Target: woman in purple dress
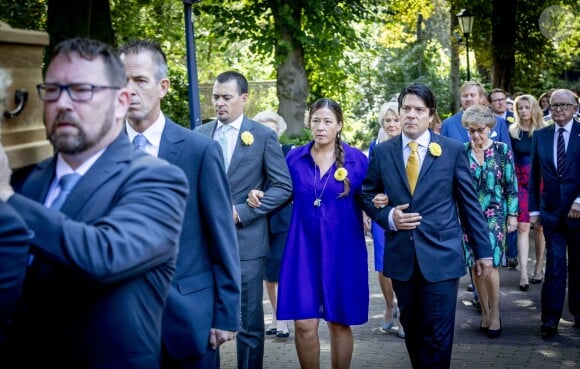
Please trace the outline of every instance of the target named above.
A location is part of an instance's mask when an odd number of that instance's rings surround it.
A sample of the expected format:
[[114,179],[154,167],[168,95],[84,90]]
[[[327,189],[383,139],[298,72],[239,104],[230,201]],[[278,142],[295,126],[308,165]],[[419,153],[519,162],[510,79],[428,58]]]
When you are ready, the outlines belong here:
[[320,318],[325,320],[330,332],[332,368],[350,367],[354,343],[350,326],[363,324],[368,321],[369,296],[367,254],[363,223],[363,213],[359,203],[362,183],[368,164],[368,159],[361,151],[342,142],[340,135],[343,125],[342,109],[334,100],[321,99],[312,104],[308,120],[314,141],[290,151],[287,160],[293,183],[293,210],[289,233],[281,268],[277,314],[279,319],[291,319],[295,321],[295,342],[301,368],[320,368],[320,347],[318,329]]

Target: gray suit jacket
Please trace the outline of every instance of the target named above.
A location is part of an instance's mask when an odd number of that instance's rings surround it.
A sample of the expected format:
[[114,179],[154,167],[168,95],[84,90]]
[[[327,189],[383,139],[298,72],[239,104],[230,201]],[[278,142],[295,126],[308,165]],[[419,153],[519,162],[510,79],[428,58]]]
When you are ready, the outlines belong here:
[[163,342],[173,358],[182,358],[205,353],[208,348],[209,333],[212,327],[230,331],[239,331],[240,314],[241,272],[235,227],[232,221],[232,204],[229,184],[223,165],[223,158],[219,144],[215,141],[178,125],[166,117],[166,123],[161,139],[158,156],[181,168],[187,176],[190,189],[180,241],[177,267],[172,283],[163,318]]
[[158,368],[160,359],[161,325],[163,309],[175,268],[178,244],[188,191],[187,180],[182,170],[148,154],[136,152],[125,134],[121,133],[79,181],[59,211],[47,208],[42,204],[55,174],[56,156],[34,166],[21,187],[21,194],[16,194],[8,200],[35,234],[30,243],[35,258],[27,276],[15,322],[14,357],[21,367],[128,368]]
[[[268,222],[267,215],[285,202],[292,195],[292,184],[287,165],[276,134],[273,130],[259,123],[244,117],[227,173],[231,190],[232,199],[241,221],[237,226],[237,232],[240,260],[250,260],[265,257],[269,251],[268,236]],[[253,189],[264,190],[265,196],[261,201],[262,205],[258,208],[251,208],[246,202],[248,194]],[[196,128],[196,130],[212,139],[218,122],[214,120]],[[254,138],[254,142],[250,145],[244,144],[241,139],[242,132],[250,132]]]

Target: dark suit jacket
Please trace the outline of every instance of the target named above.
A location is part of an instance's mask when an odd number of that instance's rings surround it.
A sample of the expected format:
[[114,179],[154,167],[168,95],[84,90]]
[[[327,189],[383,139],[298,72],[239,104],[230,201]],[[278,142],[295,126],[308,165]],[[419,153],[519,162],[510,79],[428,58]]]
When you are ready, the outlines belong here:
[[108,147],[73,189],[59,212],[42,205],[55,174],[56,156],[35,165],[23,184],[21,195],[16,194],[7,201],[18,211],[35,235],[30,242],[35,258],[29,269],[22,295],[23,303],[17,315],[14,353],[19,367],[124,368],[159,368],[162,312],[175,268],[179,237],[188,191],[186,178],[180,169],[152,156],[135,151],[125,134],[121,133]]
[[219,144],[215,141],[207,137],[180,126],[166,117],[166,123],[161,139],[158,156],[183,169],[187,177],[190,189],[180,241],[177,267],[172,283],[163,318],[163,340],[167,349],[173,357],[179,358],[203,354],[208,348],[209,333],[212,327],[230,331],[239,331],[239,323],[241,278],[239,256],[235,228],[232,219],[232,204],[229,185],[223,165],[223,158]]
[[16,211],[9,205],[0,200],[0,354],[2,351],[2,347],[7,329],[10,324],[15,307],[21,291],[24,278],[26,274],[28,255],[29,250],[28,241],[33,235],[29,232],[25,223]]
[[[563,178],[559,178],[554,162],[554,137],[555,131],[558,127],[555,123],[534,132],[532,139],[531,165],[529,183],[529,211],[540,211],[541,222],[544,227],[553,229],[560,221],[565,222],[570,228],[580,228],[580,220],[568,218],[567,215],[575,199],[580,196],[580,122],[574,121],[572,128],[566,154],[566,159]],[[540,184],[543,180],[543,187],[540,191]]]
[[[267,215],[286,201],[292,195],[292,184],[289,172],[276,133],[271,129],[244,116],[238,138],[227,173],[231,189],[232,199],[242,223],[237,225],[237,234],[240,256],[240,260],[250,260],[265,257],[268,252],[268,222]],[[251,189],[263,190],[265,195],[259,208],[251,208],[246,202],[248,194]],[[195,129],[212,139],[218,122],[214,120]],[[241,134],[246,131],[250,132],[254,137],[254,141],[250,146],[241,142]]]
[[[487,223],[484,217],[473,186],[466,153],[463,143],[431,133],[431,141],[439,144],[443,150],[438,158],[427,152],[421,167],[414,195],[410,193],[405,168],[401,136],[392,139],[376,145],[371,156],[366,178],[363,184],[364,211],[384,229],[389,230],[388,215],[393,206],[409,203],[410,207],[404,212],[418,212],[422,217],[421,224],[413,231],[390,231],[385,253],[384,274],[396,280],[408,281],[413,273],[415,256],[423,276],[429,281],[434,282],[458,278],[466,273],[464,253],[462,242],[462,226],[474,244],[475,258],[491,257],[491,247],[487,234]],[[378,193],[386,193],[389,197],[389,205],[382,209],[375,208],[371,199]]]

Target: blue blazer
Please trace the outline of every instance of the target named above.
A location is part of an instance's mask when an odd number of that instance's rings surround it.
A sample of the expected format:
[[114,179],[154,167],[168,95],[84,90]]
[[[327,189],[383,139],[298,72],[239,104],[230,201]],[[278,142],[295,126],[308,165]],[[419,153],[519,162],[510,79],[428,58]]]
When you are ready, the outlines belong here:
[[56,156],[34,166],[21,188],[22,192],[11,197],[8,202],[17,210],[35,235],[30,242],[35,259],[28,271],[15,326],[14,354],[19,365],[28,364],[32,367],[49,366],[83,368],[159,368],[162,314],[175,266],[178,244],[188,191],[187,180],[180,169],[148,154],[136,152],[124,133],[120,133],[77,184],[59,212],[45,207],[43,203],[55,174]]
[[188,179],[190,192],[187,202],[184,221],[180,238],[177,266],[163,315],[163,341],[169,353],[177,359],[205,353],[207,348],[211,327],[231,331],[238,331],[240,322],[239,316],[240,308],[241,274],[237,240],[234,225],[232,221],[232,204],[229,185],[223,165],[223,158],[220,146],[217,142],[189,129],[180,126],[166,117],[166,123],[161,138],[158,156],[181,168]]
[[[230,185],[232,199],[242,223],[237,225],[237,232],[240,260],[251,260],[264,257],[269,253],[268,232],[268,214],[282,205],[292,195],[292,183],[286,161],[276,134],[273,130],[244,116],[240,132],[227,173]],[[247,196],[251,189],[258,189],[265,192],[260,208],[251,208],[246,202]],[[212,139],[218,122],[214,120],[196,128],[201,133]],[[250,132],[254,137],[254,142],[250,145],[244,144],[241,140],[241,134],[246,131]]]
[[29,232],[25,223],[20,216],[11,206],[0,200],[0,313],[0,354],[2,351],[1,347],[3,342],[20,294],[26,273],[29,248],[28,241],[33,235]]
[[[568,218],[567,215],[575,199],[580,196],[580,122],[574,120],[567,148],[564,174],[560,179],[554,161],[554,139],[555,131],[558,127],[555,123],[534,132],[532,140],[531,165],[529,183],[529,211],[540,211],[541,223],[544,227],[553,229],[560,221],[565,222],[570,228],[580,228],[580,220]],[[539,186],[543,181],[543,187]]]
[[[421,167],[414,195],[411,195],[406,174],[401,135],[376,145],[370,158],[370,163],[363,186],[363,203],[365,212],[383,228],[389,230],[388,216],[393,207],[407,203],[411,206],[404,212],[418,212],[422,217],[420,226],[413,230],[405,231],[388,231],[388,240],[385,244],[385,260],[383,272],[387,276],[404,282],[412,277],[416,258],[422,275],[429,281],[434,282],[459,278],[466,273],[464,252],[462,244],[462,226],[474,244],[474,252],[477,259],[492,256],[491,246],[487,234],[487,223],[484,217],[473,186],[466,152],[463,144],[431,132],[431,142],[439,144],[442,150],[441,156],[436,157],[427,152]],[[382,209],[375,208],[371,201],[377,193],[386,193],[389,197],[389,205]]]

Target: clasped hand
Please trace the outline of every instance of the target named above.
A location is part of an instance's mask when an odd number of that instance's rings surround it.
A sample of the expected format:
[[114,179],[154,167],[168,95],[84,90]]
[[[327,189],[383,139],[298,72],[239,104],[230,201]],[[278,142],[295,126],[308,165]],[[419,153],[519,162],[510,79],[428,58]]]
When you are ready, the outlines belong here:
[[261,200],[264,196],[264,192],[263,191],[254,189],[249,192],[248,195],[246,202],[249,206],[253,208],[257,208],[261,206],[261,203],[260,198]]

